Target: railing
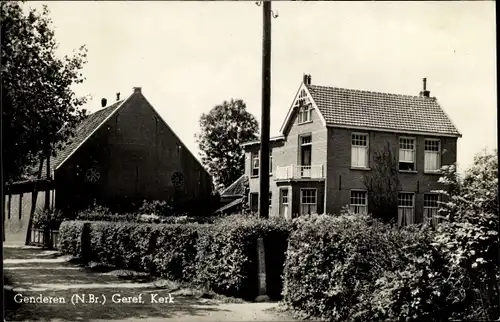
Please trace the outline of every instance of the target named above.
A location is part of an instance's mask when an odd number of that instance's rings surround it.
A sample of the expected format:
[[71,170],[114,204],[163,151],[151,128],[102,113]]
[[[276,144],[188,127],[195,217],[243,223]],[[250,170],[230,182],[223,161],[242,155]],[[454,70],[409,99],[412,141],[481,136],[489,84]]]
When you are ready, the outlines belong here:
[[302,179],[324,179],[323,165],[289,165],[287,166],[277,167],[275,176],[276,180]]
[[[37,246],[45,246],[45,231],[42,229],[37,229],[35,228],[31,230],[31,234],[30,245]],[[58,231],[52,230],[50,231],[52,242],[52,248],[56,249],[57,248],[58,240]]]

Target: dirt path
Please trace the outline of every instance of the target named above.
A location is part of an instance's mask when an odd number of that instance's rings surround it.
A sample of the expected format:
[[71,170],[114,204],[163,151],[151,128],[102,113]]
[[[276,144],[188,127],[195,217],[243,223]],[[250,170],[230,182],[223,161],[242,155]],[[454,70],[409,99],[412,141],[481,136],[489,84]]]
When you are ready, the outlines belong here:
[[[293,321],[289,316],[278,312],[276,303],[227,303],[220,300],[202,298],[198,296],[187,296],[166,287],[159,287],[158,281],[153,280],[146,276],[120,277],[113,273],[99,272],[79,265],[55,253],[32,248],[4,248],[4,269],[18,299],[41,298],[54,303],[21,303],[16,310],[6,312],[7,321],[176,321],[184,322],[200,321]],[[78,298],[81,303],[75,303]]]

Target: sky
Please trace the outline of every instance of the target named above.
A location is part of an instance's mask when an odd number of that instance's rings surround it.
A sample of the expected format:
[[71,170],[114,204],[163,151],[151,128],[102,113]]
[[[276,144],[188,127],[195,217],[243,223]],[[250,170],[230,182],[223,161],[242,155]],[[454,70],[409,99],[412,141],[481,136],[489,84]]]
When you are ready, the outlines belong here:
[[[312,84],[400,94],[418,95],[422,87],[422,78],[427,77],[427,86],[464,137],[458,140],[457,162],[462,171],[472,163],[474,154],[497,147],[497,122],[495,5],[494,1],[394,2],[272,2],[273,10],[280,15],[272,23],[271,134],[277,134],[305,73],[312,75]],[[82,71],[87,80],[74,88],[76,94],[92,96],[85,108],[91,113],[100,109],[101,97],[114,102],[118,91],[124,99],[129,96],[135,86],[141,87],[144,95],[185,144],[196,156],[199,152],[194,135],[200,131],[199,117],[224,100],[239,98],[246,102],[248,110],[260,121],[262,62],[262,9],[253,1],[193,2],[161,1],[111,2],[83,1],[27,2],[28,6],[39,8],[45,3],[51,12],[60,55],[69,53],[84,44],[88,50],[88,62]]]

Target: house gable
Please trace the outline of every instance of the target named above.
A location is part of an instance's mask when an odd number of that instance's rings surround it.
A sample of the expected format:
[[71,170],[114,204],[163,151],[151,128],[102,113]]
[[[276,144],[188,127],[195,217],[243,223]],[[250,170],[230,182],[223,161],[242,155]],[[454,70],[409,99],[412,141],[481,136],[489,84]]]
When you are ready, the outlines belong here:
[[286,137],[296,117],[301,106],[309,104],[312,109],[313,113],[317,113],[322,125],[326,127],[327,123],[312,96],[306,84],[302,82],[287,113],[284,121],[281,127],[280,131],[282,135]]
[[141,99],[144,100],[147,105],[151,110],[155,116],[166,129],[175,139],[181,148],[182,149],[187,152],[190,156],[197,164],[200,168],[200,169],[204,171],[206,175],[210,176],[210,175],[207,170],[204,166],[187,147],[176,134],[167,123],[160,115],[153,106],[149,102],[142,94],[139,94]]

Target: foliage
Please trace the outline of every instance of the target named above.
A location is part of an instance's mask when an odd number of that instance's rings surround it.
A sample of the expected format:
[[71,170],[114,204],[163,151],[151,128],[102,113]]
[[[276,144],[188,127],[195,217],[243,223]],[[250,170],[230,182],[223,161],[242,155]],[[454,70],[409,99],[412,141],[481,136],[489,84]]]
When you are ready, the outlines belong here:
[[[257,237],[263,237],[265,246],[266,260],[278,256],[283,256],[286,249],[286,243],[289,228],[286,222],[274,219],[266,220],[238,215],[232,215],[218,220],[215,224],[208,227],[205,233],[201,235],[197,245],[197,273],[196,282],[201,285],[217,292],[233,296],[241,296],[247,299],[253,299],[258,295],[257,264]],[[273,266],[274,271],[267,274],[272,274],[278,271],[277,277],[282,273],[283,262],[280,266]],[[276,285],[269,285],[268,287],[276,289]],[[269,294],[276,296],[280,294]],[[279,282],[279,278],[274,280]]]
[[[123,268],[144,271],[171,279],[191,282],[227,295],[250,297],[255,296],[258,289],[257,284],[256,240],[259,235],[265,239],[270,258],[284,256],[288,229],[287,223],[275,220],[260,220],[239,216],[231,216],[217,219],[214,224],[185,223],[181,224],[149,224],[129,222],[110,222],[96,221],[92,222],[76,221],[63,222],[60,231],[60,251],[76,256],[83,257],[88,261],[94,261]],[[89,241],[86,256],[82,255],[85,249],[80,241],[86,237]],[[88,237],[82,236],[85,222],[89,227]],[[273,274],[279,276],[281,272],[280,266],[275,266],[278,272]],[[275,281],[280,282],[278,277]]]
[[65,218],[61,211],[46,210],[39,208],[37,208],[34,214],[33,219],[33,227],[40,229],[46,229],[57,230]]
[[59,241],[58,249],[62,250],[66,254],[68,254],[76,257],[80,257],[83,255],[82,240],[84,229],[84,225],[88,223],[84,221],[65,221],[61,223],[59,228],[58,243]]
[[400,186],[398,166],[398,157],[388,143],[384,148],[373,153],[373,160],[372,169],[364,175],[364,184],[368,193],[368,211],[372,216],[385,222],[391,222],[397,218],[398,196]]
[[158,215],[154,212],[149,211],[146,207],[150,207],[151,203],[147,203],[143,210],[137,213],[113,213],[107,208],[100,206],[95,206],[82,211],[76,215],[76,220],[95,221],[126,222],[149,223],[162,223],[164,224],[169,223],[173,224],[188,223],[210,223],[216,218],[212,217],[203,217],[181,216],[166,216]]
[[476,156],[471,168],[466,171],[463,178],[457,175],[455,166],[445,170],[446,175],[442,178],[441,182],[451,184],[451,189],[441,192],[449,198],[443,205],[442,212],[447,220],[438,227],[434,246],[442,251],[448,263],[449,269],[456,284],[465,285],[472,290],[463,294],[459,298],[458,303],[463,305],[466,303],[475,310],[471,312],[463,312],[462,318],[475,318],[479,315],[487,319],[498,319],[500,315],[499,300],[500,302],[499,257],[498,234],[499,230],[498,197],[498,155],[496,150],[491,153],[484,153]]
[[4,159],[3,167],[7,182],[22,179],[23,174],[42,157],[46,158],[49,152],[53,152],[69,139],[77,124],[85,115],[85,110],[79,109],[86,101],[86,97],[77,97],[72,89],[72,85],[82,83],[84,79],[81,72],[83,66],[86,62],[86,50],[84,45],[71,56],[60,57],[56,54],[57,44],[48,10],[45,6],[41,12],[31,9],[25,12],[20,1],[1,1],[1,51],[1,95],[3,135],[10,139],[3,141],[3,154],[10,156]]
[[426,225],[416,225],[400,229],[362,216],[352,216],[348,212],[334,217],[324,216],[308,216],[294,220],[286,262],[284,296],[286,305],[303,314],[328,320],[381,321],[438,321],[461,320],[497,320],[500,316],[499,308],[498,221],[498,164],[496,152],[475,157],[473,166],[465,174],[463,178],[457,174],[454,166],[444,168],[441,182],[446,184],[445,197],[442,212],[447,219],[434,228]]
[[285,302],[289,307],[300,312],[306,316],[333,321],[353,320],[366,310],[367,301],[374,289],[375,280],[389,267],[394,265],[393,260],[398,247],[396,242],[390,233],[389,226],[374,221],[367,216],[347,214],[338,216],[314,215],[299,217],[293,221],[294,228],[290,236],[286,262],[283,293]]
[[254,116],[246,110],[246,104],[240,99],[235,100],[231,99],[229,102],[225,101],[220,105],[215,106],[208,114],[202,114],[200,121],[201,132],[196,136],[199,147],[202,162],[207,168],[214,179],[214,183],[217,190],[227,187],[241,176],[244,172],[244,167],[245,157],[241,144],[257,139],[258,129],[258,123]]

